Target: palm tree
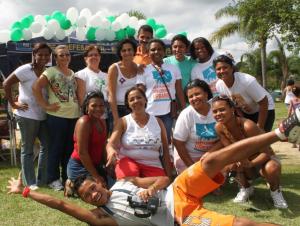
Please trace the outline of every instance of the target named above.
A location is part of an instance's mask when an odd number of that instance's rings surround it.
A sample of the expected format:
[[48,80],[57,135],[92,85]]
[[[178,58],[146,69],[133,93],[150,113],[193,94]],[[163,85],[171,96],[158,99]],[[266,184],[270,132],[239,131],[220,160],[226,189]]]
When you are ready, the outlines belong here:
[[266,61],[266,46],[268,38],[270,38],[272,34],[271,32],[273,27],[272,21],[268,21],[269,17],[266,16],[266,12],[270,11],[269,6],[266,2],[270,0],[239,0],[237,3],[233,0],[234,4],[230,4],[227,6],[218,10],[215,14],[216,19],[220,19],[221,17],[228,16],[236,17],[237,19],[222,26],[211,34],[210,41],[213,43],[218,42],[220,46],[223,39],[236,33],[240,34],[243,37],[252,45],[258,41],[260,50],[261,59],[261,69],[262,83],[265,88],[266,86],[266,70],[267,66]]

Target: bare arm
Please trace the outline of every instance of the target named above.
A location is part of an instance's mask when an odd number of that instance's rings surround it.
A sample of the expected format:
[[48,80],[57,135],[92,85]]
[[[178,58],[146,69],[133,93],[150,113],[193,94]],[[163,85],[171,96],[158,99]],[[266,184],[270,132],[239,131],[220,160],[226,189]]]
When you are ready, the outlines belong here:
[[266,122],[268,111],[268,100],[266,95],[262,100],[258,102],[259,106],[259,113],[257,125],[262,129],[264,130],[264,127]]
[[46,76],[42,74],[36,81],[33,85],[32,90],[37,102],[44,110],[49,111],[58,111],[60,107],[59,103],[55,103],[49,104],[47,100],[45,100],[42,94],[42,89],[46,87],[48,84],[48,80]]
[[75,129],[75,134],[78,144],[78,151],[80,158],[81,161],[83,165],[86,169],[93,177],[96,181],[96,182],[100,183],[99,182],[105,186],[106,186],[105,180],[99,175],[92,161],[88,151],[89,149],[89,139],[91,127],[91,123],[84,117],[82,117],[77,121]]
[[156,118],[158,122],[161,129],[161,138],[162,142],[163,156],[163,162],[165,171],[168,177],[171,178],[172,176],[171,167],[171,161],[170,157],[169,148],[167,137],[167,133],[164,125],[162,121],[158,118]]
[[185,99],[184,96],[183,89],[182,91],[181,79],[177,80],[176,80],[175,84],[176,94],[180,102],[181,108],[182,109],[184,109],[186,105]]
[[107,155],[107,161],[106,166],[115,165],[118,151],[119,151],[120,144],[121,142],[121,138],[127,126],[126,123],[126,121],[121,118],[117,121],[117,123],[111,135],[106,147]]
[[114,122],[114,124],[116,124],[119,118],[118,112],[117,109],[117,102],[116,98],[117,86],[117,82],[118,72],[116,67],[114,64],[110,66],[108,72],[108,101],[110,105],[113,116]]
[[173,139],[173,143],[176,148],[177,151],[180,157],[187,167],[188,167],[193,164],[194,164],[194,162],[188,153],[188,151],[185,146],[185,142],[184,141],[180,141],[174,138]]
[[79,105],[82,106],[86,91],[86,85],[85,81],[81,80],[83,79],[77,78],[76,77],[77,87],[77,98],[78,96]]
[[[91,211],[76,205],[76,204],[64,201],[46,194],[34,191],[30,191],[28,197],[35,201],[54,209],[56,209],[81,221],[87,223],[91,225],[100,226],[117,226],[116,221],[109,216],[105,214],[100,215],[98,211],[96,214],[94,210]],[[23,189],[22,183],[20,179],[16,180],[13,177],[9,182],[9,186],[7,186],[8,190],[8,193],[21,194]]]
[[28,104],[26,103],[15,102],[12,96],[12,89],[13,85],[18,84],[16,83],[20,82],[16,75],[14,74],[12,74],[7,77],[3,83],[3,87],[5,92],[5,97],[8,101],[10,104],[12,108],[17,109],[24,110],[24,111],[28,109]]

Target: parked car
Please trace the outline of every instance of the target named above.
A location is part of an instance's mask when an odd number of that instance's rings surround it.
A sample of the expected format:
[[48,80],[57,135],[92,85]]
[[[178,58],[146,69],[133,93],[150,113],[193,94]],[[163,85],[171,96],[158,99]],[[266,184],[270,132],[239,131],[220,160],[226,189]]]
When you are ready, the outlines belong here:
[[276,102],[281,102],[282,100],[282,91],[279,89],[275,89],[277,90],[274,90],[271,92],[270,93],[275,103]]

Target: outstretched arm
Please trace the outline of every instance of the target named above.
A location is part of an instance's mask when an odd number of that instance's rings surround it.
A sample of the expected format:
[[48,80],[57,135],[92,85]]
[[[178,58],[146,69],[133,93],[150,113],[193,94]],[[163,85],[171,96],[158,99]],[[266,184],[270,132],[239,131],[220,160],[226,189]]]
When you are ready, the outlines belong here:
[[[100,226],[118,226],[115,220],[109,216],[105,214],[98,214],[102,211],[100,209],[96,211],[94,210],[88,210],[71,203],[59,199],[46,194],[41,193],[34,191],[30,191],[27,197],[28,197],[35,201],[54,209],[56,209],[81,221],[87,223],[91,225]],[[20,178],[18,179],[11,178],[7,187],[9,191],[7,192],[10,194],[21,194],[23,190],[22,182]]]

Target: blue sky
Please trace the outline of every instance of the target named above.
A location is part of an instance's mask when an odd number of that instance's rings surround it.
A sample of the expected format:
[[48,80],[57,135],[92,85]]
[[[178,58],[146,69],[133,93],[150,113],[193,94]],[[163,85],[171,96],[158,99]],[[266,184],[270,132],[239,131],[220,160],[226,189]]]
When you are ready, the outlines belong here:
[[[79,11],[84,8],[90,9],[93,14],[100,10],[105,11],[110,15],[120,14],[128,11],[132,9],[141,11],[149,18],[154,18],[157,22],[165,25],[168,32],[177,33],[177,32],[186,31],[190,40],[200,36],[208,38],[212,32],[232,18],[226,18],[219,20],[215,20],[214,15],[216,11],[232,2],[232,0],[174,0],[170,1],[162,0],[103,0],[44,0],[29,0],[25,1],[19,0],[0,0],[1,19],[0,22],[0,30],[7,29],[15,21],[19,20],[24,16],[28,14],[36,15],[40,14],[43,15],[50,14],[57,9],[65,13],[69,7],[76,7]],[[249,49],[248,45],[237,34],[224,40],[222,44],[222,49],[218,50],[216,44],[212,44],[218,52],[228,51],[231,52],[238,62],[240,56]],[[272,45],[268,48],[274,48]]]

